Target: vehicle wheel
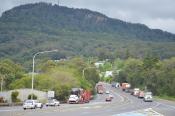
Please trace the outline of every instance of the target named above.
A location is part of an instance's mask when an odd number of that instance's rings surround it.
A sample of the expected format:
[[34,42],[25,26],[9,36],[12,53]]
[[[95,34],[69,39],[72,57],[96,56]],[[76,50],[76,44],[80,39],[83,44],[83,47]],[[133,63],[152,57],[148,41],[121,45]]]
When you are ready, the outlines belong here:
[[40,109],[44,108],[43,107],[43,105],[41,105]]

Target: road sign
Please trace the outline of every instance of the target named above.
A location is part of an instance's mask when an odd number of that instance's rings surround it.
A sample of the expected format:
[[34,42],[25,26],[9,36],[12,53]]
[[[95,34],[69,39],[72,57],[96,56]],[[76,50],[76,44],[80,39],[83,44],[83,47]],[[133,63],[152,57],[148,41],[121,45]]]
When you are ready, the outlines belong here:
[[53,91],[48,91],[48,98],[54,98],[55,96],[55,92]]

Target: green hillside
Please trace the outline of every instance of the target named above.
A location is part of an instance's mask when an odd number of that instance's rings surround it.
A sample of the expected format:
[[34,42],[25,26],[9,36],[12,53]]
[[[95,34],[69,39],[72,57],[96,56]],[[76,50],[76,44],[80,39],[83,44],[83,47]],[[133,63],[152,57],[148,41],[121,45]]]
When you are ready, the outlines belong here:
[[0,18],[0,58],[10,58],[21,62],[30,61],[34,53],[44,50],[59,49],[60,53],[51,54],[53,58],[62,58],[76,55],[93,56],[97,56],[102,59],[107,58],[117,58],[115,57],[127,58],[129,54],[129,56],[143,58],[147,54],[153,54],[161,58],[167,58],[175,56],[175,35],[161,30],[155,29],[150,29],[146,26],[141,24],[134,24],[125,22],[117,19],[113,19],[106,16],[100,13],[92,11],[85,9],[79,9],[69,8],[61,6],[44,3],[37,3],[33,4],[29,4],[16,7],[8,11],[4,12]]

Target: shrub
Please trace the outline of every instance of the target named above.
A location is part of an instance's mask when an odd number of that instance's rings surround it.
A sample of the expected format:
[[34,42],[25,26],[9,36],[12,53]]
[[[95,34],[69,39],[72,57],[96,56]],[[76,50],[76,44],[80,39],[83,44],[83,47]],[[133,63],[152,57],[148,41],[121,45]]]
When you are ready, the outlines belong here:
[[15,91],[11,93],[11,96],[12,102],[20,102],[21,100],[17,98],[19,94],[19,92],[17,91]]
[[33,99],[36,100],[37,98],[38,97],[34,94],[29,94],[28,97],[28,99],[32,99],[32,95],[33,97]]
[[0,103],[4,103],[4,98],[2,97],[0,97]]
[[70,93],[70,89],[72,89],[68,86],[66,85],[58,85],[54,88],[55,94],[55,98],[61,100],[62,101],[66,101]]

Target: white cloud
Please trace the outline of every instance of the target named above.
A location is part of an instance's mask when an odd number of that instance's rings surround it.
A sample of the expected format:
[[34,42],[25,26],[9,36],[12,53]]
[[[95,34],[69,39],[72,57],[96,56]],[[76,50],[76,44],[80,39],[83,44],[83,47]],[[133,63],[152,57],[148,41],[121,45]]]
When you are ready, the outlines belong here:
[[147,24],[150,28],[155,28],[153,29],[157,28],[155,29],[161,29],[165,30],[169,32],[174,32],[175,30],[174,31],[175,27],[175,19],[163,19],[157,18],[159,19],[146,19],[141,21],[141,23]]

